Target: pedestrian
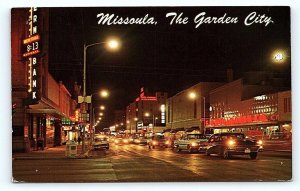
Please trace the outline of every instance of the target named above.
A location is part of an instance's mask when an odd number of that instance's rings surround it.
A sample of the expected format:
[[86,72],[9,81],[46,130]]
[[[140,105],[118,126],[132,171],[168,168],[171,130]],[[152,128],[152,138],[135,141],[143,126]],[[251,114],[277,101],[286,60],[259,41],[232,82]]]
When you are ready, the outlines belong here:
[[78,143],[80,146],[81,141],[81,137],[78,137]]

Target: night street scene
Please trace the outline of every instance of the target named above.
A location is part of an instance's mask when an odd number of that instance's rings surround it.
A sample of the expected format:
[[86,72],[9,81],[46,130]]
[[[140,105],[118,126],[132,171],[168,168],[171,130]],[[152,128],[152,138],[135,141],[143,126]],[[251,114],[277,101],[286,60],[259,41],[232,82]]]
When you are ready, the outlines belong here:
[[11,9],[11,64],[12,88],[12,181],[16,183],[24,182],[29,183],[40,182],[44,183],[145,182],[221,182],[292,181],[292,146],[290,8],[286,7],[108,7],[44,8],[40,7],[16,8]]

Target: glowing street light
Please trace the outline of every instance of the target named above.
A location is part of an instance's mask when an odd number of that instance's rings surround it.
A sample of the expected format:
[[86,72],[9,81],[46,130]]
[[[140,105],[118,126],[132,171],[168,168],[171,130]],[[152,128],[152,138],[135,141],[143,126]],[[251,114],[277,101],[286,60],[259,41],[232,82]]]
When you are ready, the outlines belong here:
[[105,106],[103,105],[101,105],[100,108],[100,110],[105,110]]
[[[90,44],[88,44],[88,45],[84,43],[83,48],[83,96],[85,100],[86,98],[86,63],[87,49],[94,46],[99,45],[105,44],[109,45],[106,47],[110,50],[116,50],[120,47],[119,43],[120,44],[116,39],[112,39],[112,38],[104,42],[98,42]],[[108,97],[108,93],[107,91],[105,92],[101,92],[101,96],[105,98],[106,97]],[[83,137],[82,144],[85,145],[85,131],[83,131]],[[86,152],[85,151],[85,147],[82,147],[82,153]],[[84,102],[83,104],[85,104]]]
[[103,116],[104,115],[101,111],[101,113],[99,113],[99,116]]
[[106,90],[102,90],[100,93],[101,97],[103,98],[107,98],[109,96],[109,92]]
[[138,121],[138,118],[136,117],[135,116],[134,121]]
[[150,113],[146,112],[144,115],[144,116],[149,117],[150,115]]
[[197,97],[196,93],[194,92],[190,92],[189,94],[189,98],[193,100]]
[[271,60],[275,63],[281,64],[285,62],[287,59],[287,55],[286,51],[277,49],[278,50],[273,51],[273,53],[271,55]]
[[118,50],[120,47],[120,41],[119,41],[116,39],[109,39],[111,40],[107,41],[107,47],[111,50]]

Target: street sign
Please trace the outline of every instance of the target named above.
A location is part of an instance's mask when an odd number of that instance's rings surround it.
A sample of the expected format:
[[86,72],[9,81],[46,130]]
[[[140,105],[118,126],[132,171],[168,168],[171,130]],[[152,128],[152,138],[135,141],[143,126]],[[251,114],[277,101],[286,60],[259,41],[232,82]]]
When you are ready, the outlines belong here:
[[91,103],[91,96],[87,96],[83,97],[84,96],[78,96],[78,103]]

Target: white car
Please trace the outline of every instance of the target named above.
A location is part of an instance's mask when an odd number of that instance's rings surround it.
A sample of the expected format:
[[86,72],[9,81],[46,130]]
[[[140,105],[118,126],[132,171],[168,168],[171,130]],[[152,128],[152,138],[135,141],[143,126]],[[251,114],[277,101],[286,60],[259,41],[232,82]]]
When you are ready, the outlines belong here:
[[103,149],[107,149],[108,151],[109,147],[108,137],[104,136],[98,136],[100,137],[95,137],[93,144],[93,148],[94,150]]
[[180,139],[174,141],[174,146],[177,152],[179,152],[183,150],[186,150],[192,153],[193,152],[198,152],[204,144],[205,143],[208,141],[207,136],[206,136],[202,134],[185,134],[187,135],[182,135],[184,136]]

